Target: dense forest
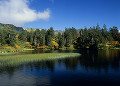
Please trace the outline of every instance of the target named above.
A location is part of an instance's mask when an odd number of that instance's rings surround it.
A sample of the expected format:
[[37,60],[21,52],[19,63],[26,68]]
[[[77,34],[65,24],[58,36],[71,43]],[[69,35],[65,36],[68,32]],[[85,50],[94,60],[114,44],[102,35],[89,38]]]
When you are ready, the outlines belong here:
[[114,40],[115,43],[114,46],[108,46],[111,47],[120,47],[119,43],[120,41],[120,34],[118,28],[115,26],[111,27],[108,29],[105,24],[104,24],[102,28],[98,25],[96,27],[94,26],[89,28],[85,27],[84,29],[77,29],[73,27],[71,28],[65,28],[65,30],[63,31],[54,31],[53,27],[49,27],[51,28],[47,30],[43,29],[38,29],[29,31],[25,30],[21,27],[17,27],[13,25],[7,24],[1,24],[0,22],[0,46],[14,46],[18,45],[18,47],[21,41],[21,44],[26,42],[34,48],[44,48],[55,49],[59,49],[66,48],[64,49],[81,48],[101,48],[106,47],[106,44],[112,45]]

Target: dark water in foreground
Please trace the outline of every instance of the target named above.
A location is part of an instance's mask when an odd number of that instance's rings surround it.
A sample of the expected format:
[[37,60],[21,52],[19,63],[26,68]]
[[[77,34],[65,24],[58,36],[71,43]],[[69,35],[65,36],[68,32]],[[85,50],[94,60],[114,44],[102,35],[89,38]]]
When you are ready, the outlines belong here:
[[[91,86],[120,86],[120,50],[105,50],[93,51],[85,50],[81,50],[79,51],[75,51],[73,52],[78,52],[82,54],[80,57],[71,58],[47,61],[32,63],[27,64],[14,67],[0,68],[0,86],[86,86],[84,85]],[[33,52],[26,52],[29,53],[38,53],[41,51],[35,51]],[[57,51],[51,51],[54,52],[59,52]]]

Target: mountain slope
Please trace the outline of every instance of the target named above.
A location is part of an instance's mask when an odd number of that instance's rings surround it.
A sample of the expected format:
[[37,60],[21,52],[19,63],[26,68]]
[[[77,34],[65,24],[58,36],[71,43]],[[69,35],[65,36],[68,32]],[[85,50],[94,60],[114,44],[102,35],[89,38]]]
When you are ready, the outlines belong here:
[[21,27],[17,27],[11,24],[4,24],[0,23],[0,29],[8,29],[13,30],[19,32],[23,32],[25,30]]

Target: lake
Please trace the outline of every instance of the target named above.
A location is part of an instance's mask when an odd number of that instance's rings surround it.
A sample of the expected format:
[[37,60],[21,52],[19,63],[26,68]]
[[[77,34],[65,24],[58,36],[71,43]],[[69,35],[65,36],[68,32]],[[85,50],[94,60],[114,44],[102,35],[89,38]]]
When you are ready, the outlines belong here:
[[91,86],[119,86],[120,84],[120,50],[93,50],[95,51],[88,50],[84,50],[66,51],[45,51],[38,50],[34,51],[29,51],[15,54],[29,54],[31,53],[36,54],[44,52],[45,53],[54,52],[52,53],[71,52],[76,52],[81,54],[81,56],[79,57],[69,58],[46,61],[43,61],[31,63],[29,63],[22,65],[10,67],[6,67],[0,68],[0,86],[86,86],[84,85]]

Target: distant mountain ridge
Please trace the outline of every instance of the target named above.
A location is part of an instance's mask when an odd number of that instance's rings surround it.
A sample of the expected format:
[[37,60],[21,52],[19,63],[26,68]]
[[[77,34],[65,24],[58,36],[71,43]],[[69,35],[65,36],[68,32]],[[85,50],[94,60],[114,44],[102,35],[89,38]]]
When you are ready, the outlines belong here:
[[55,30],[55,34],[62,33],[64,33],[64,30]]
[[[36,29],[43,30],[39,28],[22,28],[25,30],[29,32],[31,31],[35,31]],[[56,35],[57,34],[60,33],[58,32],[62,33],[65,31],[63,30],[54,30]],[[44,28],[44,30],[45,30],[45,29]]]
[[31,31],[35,31],[37,29],[42,30],[38,28],[22,28],[25,30],[29,32]]

